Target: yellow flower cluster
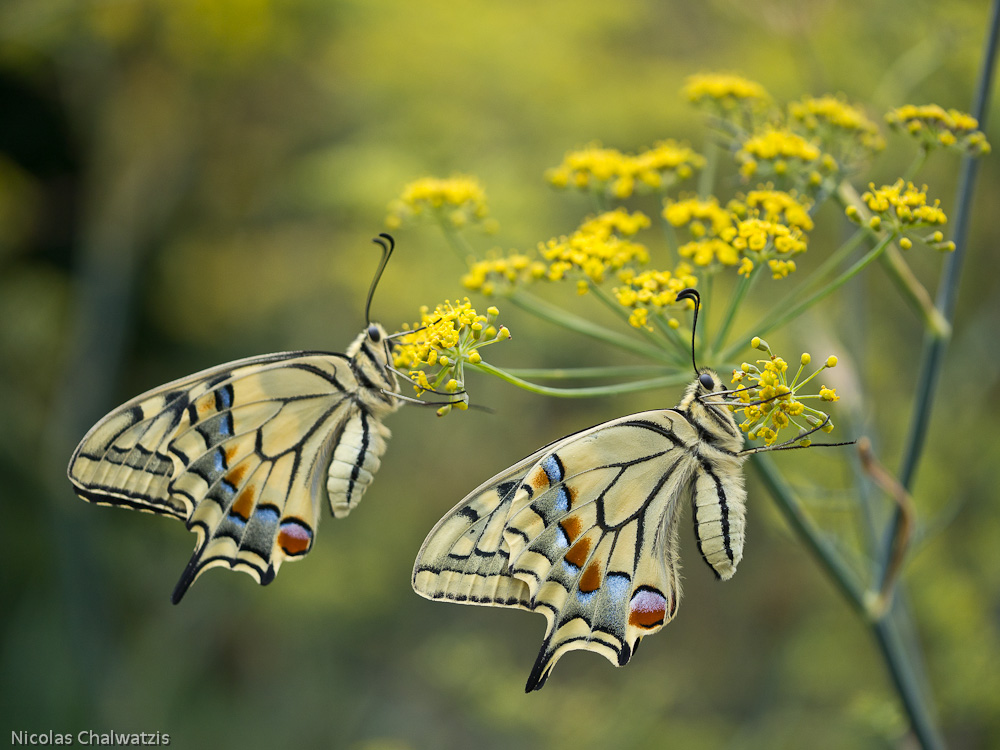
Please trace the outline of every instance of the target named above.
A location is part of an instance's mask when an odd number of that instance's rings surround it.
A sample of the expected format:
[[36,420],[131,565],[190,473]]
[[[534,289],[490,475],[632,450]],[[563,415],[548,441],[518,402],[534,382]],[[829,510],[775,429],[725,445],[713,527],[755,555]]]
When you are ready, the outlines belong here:
[[[918,188],[909,182],[904,185],[903,179],[898,179],[895,183],[877,188],[870,182],[869,189],[861,197],[871,214],[867,221],[868,226],[874,230],[886,230],[899,234],[912,229],[923,227],[942,227],[948,220],[937,199],[931,204],[927,203],[926,186]],[[937,250],[950,251],[955,249],[954,242],[944,241],[943,234],[939,231],[934,231],[922,240]],[[845,212],[849,219],[860,224],[863,218],[855,206],[848,206]],[[910,247],[909,241],[905,239],[899,243],[905,250]]]
[[672,140],[657,142],[654,147],[638,154],[627,154],[612,148],[603,148],[597,143],[582,149],[568,152],[560,165],[547,171],[546,176],[551,184],[559,188],[572,187],[582,190],[597,190],[619,199],[629,198],[639,186],[651,190],[662,190],[690,176],[704,165],[704,158],[689,147]]
[[741,210],[739,202],[730,203],[734,211],[741,216],[755,212],[769,220],[782,223],[805,232],[811,231],[814,227],[814,223],[809,213],[812,203],[805,199],[800,199],[795,192],[788,192],[765,187],[755,190],[749,191],[742,203],[746,210]]
[[496,222],[489,215],[485,191],[475,177],[459,175],[446,178],[424,177],[406,185],[400,197],[390,203],[386,223],[389,228],[398,228],[405,220],[428,215],[450,228],[459,229],[472,224],[477,224],[486,232],[496,231]]
[[[638,273],[633,269],[624,269],[618,274],[623,285],[612,290],[618,302],[623,306],[631,310],[629,324],[637,328],[649,328],[648,319],[650,312],[662,316],[662,309],[676,303],[677,293],[686,288],[693,287],[698,283],[691,266],[681,262],[673,272],[649,270]],[[669,318],[666,322],[671,328],[678,328],[679,322],[674,318]]]
[[464,389],[464,363],[478,364],[483,360],[479,351],[482,347],[511,338],[507,327],[496,325],[499,312],[496,307],[490,307],[485,315],[478,314],[466,297],[462,302],[445,301],[432,311],[425,305],[420,308],[420,321],[412,326],[404,326],[406,333],[398,337],[393,350],[395,368],[406,369],[418,396],[425,391],[448,395],[452,398],[438,410],[439,415],[445,414],[453,407],[464,411],[468,406],[468,396]]
[[789,105],[789,115],[792,121],[800,123],[808,133],[818,135],[827,150],[841,155],[846,161],[857,157],[857,147],[868,153],[882,150],[886,144],[876,124],[868,118],[862,110],[847,103],[842,96],[825,95],[821,97],[806,97]]
[[[751,343],[752,347],[768,353],[770,359],[758,360],[756,364],[744,362],[739,369],[733,370],[732,383],[742,385],[733,392],[740,403],[730,406],[735,411],[743,411],[744,421],[739,425],[752,441],[761,437],[766,445],[774,445],[780,431],[793,425],[799,429],[800,436],[818,426],[825,432],[832,431],[833,425],[826,413],[806,406],[803,401],[811,398],[829,402],[839,400],[835,390],[824,385],[817,394],[801,394],[802,387],[825,369],[833,367],[837,364],[837,357],[828,357],[824,364],[810,376],[800,380],[804,369],[811,361],[810,354],[802,353],[798,370],[792,380],[788,378],[788,363],[780,357],[772,354],[767,343],[756,336]],[[800,443],[809,444],[808,438],[804,438]],[[801,418],[806,424],[800,424],[797,418]]]
[[919,139],[924,148],[929,150],[938,146],[955,149],[973,156],[989,154],[992,149],[985,136],[979,129],[979,122],[969,114],[953,109],[946,110],[935,103],[926,105],[905,105],[889,112],[885,119],[891,128],[905,132]]
[[[564,279],[573,269],[581,272],[593,283],[602,283],[608,271],[616,271],[630,265],[641,265],[648,262],[649,256],[646,246],[626,239],[651,224],[649,218],[641,212],[629,213],[623,207],[600,215],[585,221],[572,235],[551,239],[539,245],[539,252],[548,263],[546,278],[555,281]],[[586,291],[587,286],[580,285],[581,292]]]
[[677,201],[667,199],[661,216],[673,226],[678,227],[686,226],[694,239],[700,239],[707,236],[718,236],[733,225],[733,216],[731,211],[720,206],[717,198],[711,196],[705,200],[694,198]]
[[763,109],[770,103],[771,97],[763,86],[755,82],[734,74],[705,73],[689,76],[681,93],[690,101],[697,105],[705,105],[724,112],[746,108]]
[[663,211],[664,218],[675,227],[687,227],[693,239],[679,247],[679,254],[697,266],[706,267],[716,263],[726,266],[740,265],[738,273],[748,276],[755,266],[754,259],[768,262],[774,278],[784,278],[795,269],[795,263],[789,258],[807,250],[807,233],[814,225],[809,213],[810,204],[799,199],[795,193],[775,190],[768,187],[749,192],[743,200],[733,200],[723,209],[715,198],[668,201]]
[[768,126],[744,140],[736,154],[742,176],[747,179],[757,177],[762,179],[772,177],[785,179],[796,185],[815,188],[821,185],[825,176],[835,173],[838,168],[836,160],[830,155],[825,153],[813,142],[787,128]]
[[548,266],[543,262],[525,253],[512,250],[505,257],[494,253],[485,259],[472,262],[468,273],[462,277],[462,283],[468,289],[490,296],[498,291],[497,286],[509,287],[544,278],[548,272]]
[[513,250],[505,256],[493,254],[485,259],[473,262],[468,273],[462,278],[463,286],[490,296],[502,289],[539,280],[560,281],[577,272],[583,275],[577,279],[580,293],[585,293],[589,288],[589,283],[603,283],[608,272],[647,263],[650,256],[645,245],[627,239],[650,225],[650,219],[641,212],[630,213],[622,207],[587,219],[571,235],[554,238],[539,244],[538,251],[542,259]]

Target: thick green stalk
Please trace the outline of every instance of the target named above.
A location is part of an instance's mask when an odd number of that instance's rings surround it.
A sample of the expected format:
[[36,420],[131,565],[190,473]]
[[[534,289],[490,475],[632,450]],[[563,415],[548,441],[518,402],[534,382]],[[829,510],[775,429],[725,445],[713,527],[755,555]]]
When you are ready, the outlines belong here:
[[759,454],[751,458],[751,464],[774,500],[785,519],[796,534],[814,556],[847,600],[859,614],[867,618],[865,589],[850,569],[844,564],[833,545],[823,537],[803,511],[796,497],[769,456]]
[[850,604],[869,625],[910,721],[911,727],[923,750],[938,750],[944,747],[932,710],[921,687],[919,677],[900,636],[898,618],[899,606],[895,605],[887,612],[877,617],[868,604],[873,598],[843,561],[834,547],[822,536],[803,512],[794,494],[768,456],[757,455],[751,463],[789,524]]
[[[905,488],[911,489],[926,439],[932,404],[949,339],[926,335],[918,376],[915,406],[904,450],[899,479]],[[967,249],[967,239],[976,177],[978,169],[978,160],[968,156],[963,159],[953,215],[955,251],[948,256],[944,265],[936,305],[950,325],[953,320],[961,271]],[[1000,0],[993,0],[990,21],[987,32],[972,112],[979,122],[980,128],[984,130],[1000,37]],[[897,512],[893,517],[883,545],[883,572],[887,564],[889,544],[901,519]]]

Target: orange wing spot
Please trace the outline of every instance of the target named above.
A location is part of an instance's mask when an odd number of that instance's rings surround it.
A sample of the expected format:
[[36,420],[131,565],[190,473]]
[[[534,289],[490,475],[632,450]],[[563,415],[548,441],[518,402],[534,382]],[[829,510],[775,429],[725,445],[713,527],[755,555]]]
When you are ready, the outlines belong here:
[[582,528],[582,523],[579,518],[570,516],[560,522],[560,526],[567,538],[570,544],[573,544],[580,535]]
[[569,504],[569,508],[572,509],[576,504],[578,493],[577,489],[571,485],[567,485],[564,487],[568,495]]
[[601,576],[598,562],[595,561],[588,565],[580,579],[579,584],[579,590],[583,593],[589,593],[597,590],[601,584]]
[[642,588],[635,593],[630,603],[629,625],[649,629],[657,627],[663,624],[665,617],[667,603],[665,597],[657,591],[649,588]]
[[230,470],[226,475],[225,480],[235,488],[241,485],[246,475],[248,468],[247,464],[243,463]]
[[215,401],[214,396],[209,395],[200,399],[196,402],[196,409],[199,417],[203,417],[215,410]]
[[238,452],[238,446],[230,446],[224,449],[224,453],[226,465],[231,465]]
[[586,537],[581,539],[565,554],[564,559],[572,565],[578,568],[582,567],[586,562],[588,558],[591,546],[591,540]]
[[537,491],[544,487],[548,486],[549,482],[548,477],[543,467],[539,466],[528,479],[527,481],[533,490]]
[[292,556],[305,554],[310,548],[313,536],[311,530],[299,521],[295,520],[290,520],[281,523],[277,541],[282,550],[288,555]]
[[231,507],[230,512],[239,516],[244,522],[249,520],[254,508],[254,500],[255,488],[251,485],[242,490]]

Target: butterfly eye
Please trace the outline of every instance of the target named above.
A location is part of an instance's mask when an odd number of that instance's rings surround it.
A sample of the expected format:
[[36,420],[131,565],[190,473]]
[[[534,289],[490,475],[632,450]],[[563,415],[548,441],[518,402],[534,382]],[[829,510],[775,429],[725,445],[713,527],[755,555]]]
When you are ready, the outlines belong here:
[[709,373],[702,373],[699,377],[699,382],[706,390],[711,391],[715,389],[715,383],[712,377]]
[[373,342],[378,343],[381,338],[381,334],[378,328],[375,324],[371,324],[368,328],[367,333],[368,338]]

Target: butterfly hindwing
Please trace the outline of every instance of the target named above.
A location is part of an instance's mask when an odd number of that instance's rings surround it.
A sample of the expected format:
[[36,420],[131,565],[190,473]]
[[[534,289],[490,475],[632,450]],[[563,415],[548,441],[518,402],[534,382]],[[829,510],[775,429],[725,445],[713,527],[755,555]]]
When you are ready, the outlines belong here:
[[512,502],[528,470],[544,450],[524,459],[479,487],[441,519],[427,537],[417,557],[412,580],[414,589],[424,597],[464,603],[515,607],[531,610],[528,585],[508,573],[510,551],[504,539],[504,530]]
[[730,577],[742,553],[745,499],[740,471],[742,438],[730,412],[699,402],[696,397],[722,387],[714,372],[708,381],[696,379],[677,408],[645,412],[613,420],[557,441],[486,482],[446,515],[427,538],[417,558],[413,580],[415,591],[429,598],[521,608],[542,613],[547,619],[546,635],[525,689],[540,689],[561,655],[576,648],[598,652],[620,667],[628,662],[643,637],[659,630],[675,615],[679,601],[678,521],[684,500],[693,500],[700,550],[721,578]]
[[[137,397],[105,417],[85,436],[70,461],[68,475],[80,496],[93,502],[129,507],[179,518],[198,536],[195,550],[172,596],[176,603],[201,572],[217,565],[247,572],[263,585],[272,581],[283,560],[301,558],[312,548],[324,496],[337,517],[345,515],[359,500],[378,467],[389,433],[379,420],[399,405],[374,385],[379,378],[388,392],[396,391],[396,381],[381,368],[378,348],[370,363],[359,353],[365,348],[364,333],[346,354],[295,352],[246,359],[222,365],[173,382]],[[372,385],[360,386],[362,378]]]
[[[600,653],[617,665],[627,663],[640,638],[661,628],[674,614],[680,595],[676,559],[676,516],[683,490],[691,483],[696,461],[683,446],[697,436],[680,414],[666,409],[621,418],[571,436],[534,455],[490,481],[452,511],[429,536],[415,567],[414,587],[425,596],[530,609],[546,615],[547,631],[527,689],[541,688],[553,664],[568,650],[585,649]],[[496,529],[502,528],[502,541],[491,561],[491,588],[519,590],[514,604],[481,594],[464,598],[457,592],[465,585],[469,559],[481,566],[483,537],[496,547]],[[463,560],[464,570],[456,571],[455,559]],[[507,570],[495,572],[503,562]]]

